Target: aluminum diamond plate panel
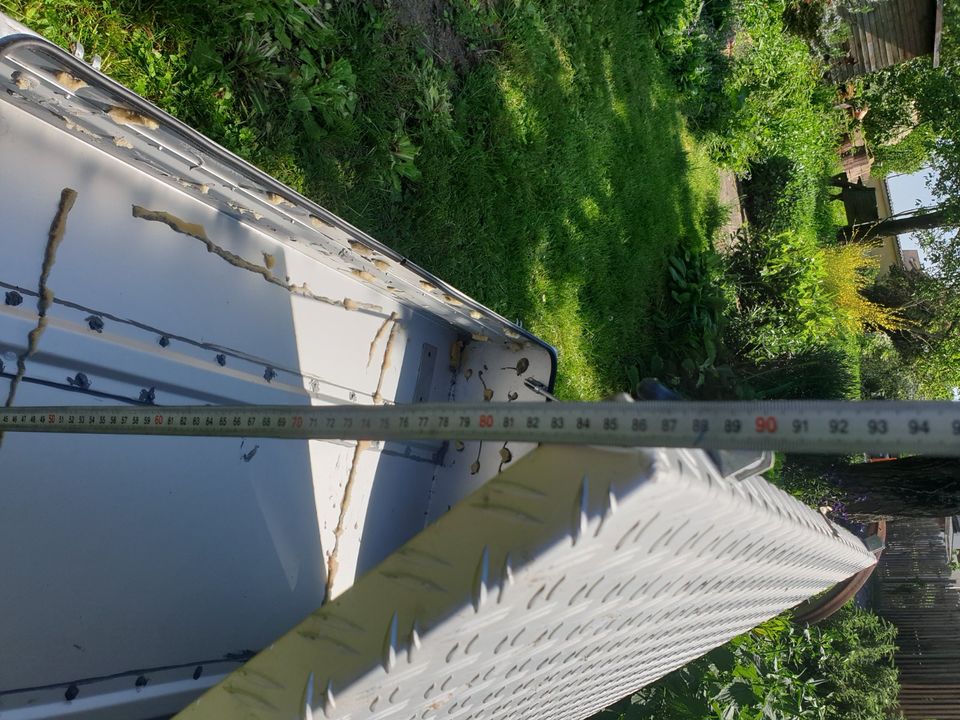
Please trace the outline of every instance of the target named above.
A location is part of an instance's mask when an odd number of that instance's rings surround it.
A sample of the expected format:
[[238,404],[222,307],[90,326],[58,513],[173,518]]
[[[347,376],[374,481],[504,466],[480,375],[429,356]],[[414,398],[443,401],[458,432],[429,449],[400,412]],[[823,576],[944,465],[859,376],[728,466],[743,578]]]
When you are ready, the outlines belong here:
[[177,716],[186,720],[220,717],[283,718],[582,718],[875,561],[860,541],[758,477],[735,483],[722,478],[701,451],[636,450],[626,451],[541,447],[472,494],[364,577],[340,597],[320,609]]

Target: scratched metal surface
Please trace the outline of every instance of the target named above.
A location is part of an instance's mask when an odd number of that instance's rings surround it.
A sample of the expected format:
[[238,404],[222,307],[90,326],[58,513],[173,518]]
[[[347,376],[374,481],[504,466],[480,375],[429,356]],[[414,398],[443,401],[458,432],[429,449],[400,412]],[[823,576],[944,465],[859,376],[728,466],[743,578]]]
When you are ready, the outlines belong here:
[[[0,42],[0,344],[0,399],[20,405],[110,403],[287,403],[398,402],[493,399],[537,399],[522,383],[529,377],[549,385],[555,364],[549,347],[342,221],[226,154],[75,60],[39,40],[27,45]],[[389,443],[358,448],[352,443],[9,435],[0,444],[0,547],[0,557],[0,717],[137,717],[173,712],[253,652],[261,649],[389,554],[459,500],[531,448],[512,444],[505,465],[500,447]],[[49,233],[64,188],[77,191],[58,246]]]
[[214,718],[461,718],[583,718],[766,619],[876,561],[860,541],[757,476],[735,483],[721,478],[702,451],[650,450],[623,451],[543,446],[496,477],[392,555],[334,602],[323,607],[177,716],[186,720]]

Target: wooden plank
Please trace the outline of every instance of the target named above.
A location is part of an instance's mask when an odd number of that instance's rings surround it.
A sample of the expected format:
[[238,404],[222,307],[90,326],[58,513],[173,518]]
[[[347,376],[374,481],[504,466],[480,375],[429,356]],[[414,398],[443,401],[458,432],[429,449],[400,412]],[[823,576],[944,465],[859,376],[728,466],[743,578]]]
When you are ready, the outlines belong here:
[[922,53],[922,45],[918,31],[918,19],[915,12],[915,0],[895,0],[898,19],[904,29],[905,37],[905,55],[906,59],[912,58]]
[[877,45],[880,50],[880,54],[885,68],[895,63],[893,55],[893,46],[889,39],[889,35],[893,30],[892,24],[887,16],[889,9],[889,2],[879,4],[876,8],[873,19]]
[[873,18],[875,10],[861,14],[861,26],[863,30],[866,52],[865,65],[868,72],[878,70],[883,65],[880,65],[879,50],[876,46],[875,33]]
[[942,34],[943,22],[943,0],[937,0],[933,44],[933,67],[936,68],[940,66],[940,58]]
[[854,57],[857,61],[851,66],[851,74],[861,74],[867,71],[869,63],[868,46],[867,38],[862,25],[862,20],[848,15],[853,23],[854,33],[854,43],[851,49],[855,48]]
[[879,8],[882,13],[884,41],[886,45],[891,65],[904,61],[903,46],[905,42],[904,29],[897,16],[895,6],[897,0],[891,0],[881,4]]

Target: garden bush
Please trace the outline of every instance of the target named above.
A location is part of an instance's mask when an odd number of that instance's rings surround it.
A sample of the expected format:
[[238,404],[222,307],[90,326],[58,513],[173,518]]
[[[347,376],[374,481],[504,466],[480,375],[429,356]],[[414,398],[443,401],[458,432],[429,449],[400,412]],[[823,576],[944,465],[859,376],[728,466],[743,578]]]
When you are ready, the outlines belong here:
[[892,662],[896,629],[872,613],[848,605],[822,625],[799,627],[784,616],[776,617],[609,708],[597,717],[621,720],[815,720],[888,720],[899,715],[895,708],[899,689],[898,674]]
[[785,232],[768,235],[744,235],[732,253],[725,258],[725,279],[736,298],[737,313],[727,326],[727,345],[740,349],[741,354],[758,361],[786,354],[794,354],[815,346],[834,346],[843,339],[843,330],[836,307],[825,289],[826,273],[821,252],[814,238],[807,234]]
[[869,247],[855,242],[822,250],[825,271],[824,288],[830,294],[840,311],[839,318],[848,331],[855,333],[863,329],[879,329],[896,330],[904,327],[906,321],[897,311],[873,301],[862,293],[874,284],[879,270],[879,258],[869,254]]

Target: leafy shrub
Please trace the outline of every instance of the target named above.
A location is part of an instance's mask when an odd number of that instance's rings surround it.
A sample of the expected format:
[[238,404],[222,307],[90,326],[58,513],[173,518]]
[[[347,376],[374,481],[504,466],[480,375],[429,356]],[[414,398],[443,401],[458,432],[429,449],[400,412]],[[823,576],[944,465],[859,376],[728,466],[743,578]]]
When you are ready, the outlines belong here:
[[[212,32],[199,36],[190,60],[203,74],[216,78],[221,87],[230,89],[242,108],[267,120],[264,126],[266,134],[283,130],[276,108],[288,108],[292,120],[314,141],[321,139],[329,127],[335,127],[350,119],[356,107],[356,78],[349,60],[332,55],[337,41],[336,33],[324,22],[322,7],[291,6],[275,1],[231,0],[217,7],[223,18],[232,18],[232,24],[243,29],[239,36],[226,32]],[[231,27],[227,24],[211,27]]]
[[774,618],[609,708],[601,717],[623,720],[715,720],[757,720],[761,718],[800,720],[889,720],[899,714],[895,710],[899,688],[897,670],[892,666],[896,629],[873,614],[848,605],[823,625],[799,628],[783,616]]
[[704,386],[708,378],[716,375],[715,365],[722,333],[726,297],[718,280],[719,270],[717,256],[707,251],[697,253],[681,249],[669,259],[668,269],[670,276],[667,288],[669,296],[660,302],[654,316],[658,347],[662,349],[663,355],[654,354],[646,365],[631,372],[631,386],[635,385],[640,375],[649,375],[662,378],[667,384],[692,394]]
[[897,311],[875,302],[864,296],[863,291],[874,284],[880,260],[868,253],[868,249],[861,244],[852,243],[823,250],[825,271],[824,288],[832,297],[841,311],[840,318],[849,331],[855,332],[863,328],[876,328],[894,330],[904,327],[905,321]]
[[913,99],[914,82],[920,66],[924,64],[925,58],[917,58],[911,61],[892,66],[872,73],[862,81],[859,96],[870,109],[863,122],[866,137],[873,149],[901,138],[916,125],[918,116]]
[[[859,397],[859,375],[858,348],[850,346],[845,336],[837,334],[831,346],[819,342],[816,335],[803,326],[800,331],[811,336],[782,340],[779,347],[766,346],[763,352],[751,352],[753,335],[744,335],[743,321],[735,306],[739,304],[741,312],[748,293],[743,292],[743,276],[738,286],[722,275],[723,261],[712,253],[681,251],[670,258],[667,296],[661,301],[654,317],[657,352],[639,366],[628,369],[629,388],[634,389],[643,375],[655,377],[686,396],[707,399],[842,399]],[[786,283],[765,288],[769,296],[761,298],[765,306],[783,306],[783,316],[789,318],[790,303],[774,294],[793,287]],[[786,335],[797,329],[783,324],[778,329],[767,328],[767,336],[779,331]],[[822,313],[836,312],[836,308],[827,304]],[[757,301],[758,289],[753,287],[750,297]],[[741,296],[737,297],[731,288],[740,287]],[[795,258],[797,268],[803,264],[802,258]],[[729,332],[731,326],[740,330]],[[751,333],[757,328],[745,328]]]
[[860,392],[862,399],[879,400],[883,399],[894,400],[908,400],[919,399],[919,388],[912,369],[903,360],[888,335],[881,332],[867,332],[862,335],[860,341]]
[[732,253],[726,259],[726,280],[736,298],[737,314],[727,326],[727,345],[740,349],[742,354],[757,361],[786,354],[795,354],[812,347],[835,345],[841,336],[842,326],[835,306],[824,289],[826,274],[821,251],[809,236],[791,232],[769,235],[744,235]]
[[936,134],[929,124],[920,124],[908,133],[898,142],[891,144],[881,144],[873,147],[874,162],[871,168],[871,175],[875,177],[883,177],[890,174],[911,174],[920,171],[929,160],[936,142]]
[[743,188],[745,195],[743,207],[754,229],[761,231],[783,232],[793,225],[792,211],[796,206],[798,200],[797,183],[798,177],[797,166],[790,158],[780,155],[775,155],[758,161],[750,165],[749,173],[743,181]]
[[671,29],[682,31],[693,20],[693,16],[700,11],[700,2],[695,3],[690,0],[640,0],[639,14],[643,17],[645,23],[657,33],[662,33]]

